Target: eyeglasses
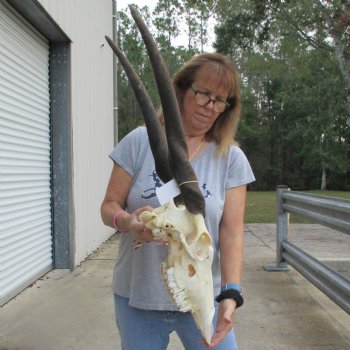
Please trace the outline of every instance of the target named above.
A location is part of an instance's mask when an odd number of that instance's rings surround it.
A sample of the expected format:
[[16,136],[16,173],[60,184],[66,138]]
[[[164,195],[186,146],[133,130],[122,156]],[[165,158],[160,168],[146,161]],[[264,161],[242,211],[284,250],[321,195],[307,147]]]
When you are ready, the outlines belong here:
[[221,113],[228,109],[231,105],[228,102],[224,101],[211,99],[211,98],[207,93],[199,91],[196,87],[192,85],[191,88],[195,95],[195,102],[200,106],[205,106],[209,104],[211,102],[213,102],[213,110],[218,113]]

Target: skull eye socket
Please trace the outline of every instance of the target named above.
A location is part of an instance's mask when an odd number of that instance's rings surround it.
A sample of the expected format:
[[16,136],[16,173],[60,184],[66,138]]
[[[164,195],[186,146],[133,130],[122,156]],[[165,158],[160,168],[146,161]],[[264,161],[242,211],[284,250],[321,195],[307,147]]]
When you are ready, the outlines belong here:
[[211,246],[211,239],[209,235],[205,232],[203,232],[200,236],[196,244],[196,254],[198,258],[198,259],[203,260],[207,259],[209,257],[208,252],[208,246]]

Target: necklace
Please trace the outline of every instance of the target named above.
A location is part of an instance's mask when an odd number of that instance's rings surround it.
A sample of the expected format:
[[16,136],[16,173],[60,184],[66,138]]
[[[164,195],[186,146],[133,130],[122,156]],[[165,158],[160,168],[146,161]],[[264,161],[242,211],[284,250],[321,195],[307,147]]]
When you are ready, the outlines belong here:
[[198,152],[200,149],[205,139],[205,135],[201,140],[201,141],[196,149],[192,154],[193,155],[189,156],[189,161],[191,161]]

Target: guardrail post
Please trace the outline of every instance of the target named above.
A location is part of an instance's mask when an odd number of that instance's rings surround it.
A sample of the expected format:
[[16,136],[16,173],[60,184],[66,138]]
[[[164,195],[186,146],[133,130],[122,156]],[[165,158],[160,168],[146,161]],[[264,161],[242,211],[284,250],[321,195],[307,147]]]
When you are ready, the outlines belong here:
[[282,254],[283,247],[282,246],[283,241],[287,240],[288,236],[289,218],[289,213],[283,209],[283,193],[291,190],[287,186],[281,185],[277,187],[276,193],[277,195],[277,227],[276,248],[277,258],[275,263],[266,264],[263,268],[267,271],[289,271],[287,262],[283,259]]

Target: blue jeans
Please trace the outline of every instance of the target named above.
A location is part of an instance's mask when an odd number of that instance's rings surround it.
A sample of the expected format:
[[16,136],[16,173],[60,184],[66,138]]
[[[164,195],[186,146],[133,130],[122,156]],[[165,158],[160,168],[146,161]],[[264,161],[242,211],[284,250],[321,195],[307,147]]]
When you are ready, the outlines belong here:
[[[202,337],[190,313],[184,313],[177,311],[158,311],[138,309],[129,306],[129,299],[114,294],[116,321],[118,327],[123,350],[165,350],[169,342],[169,334],[175,330],[186,350],[203,350],[207,348],[198,342]],[[219,345],[213,348],[217,350],[238,350],[234,333],[232,330]],[[217,313],[217,304],[213,324],[216,325]]]

